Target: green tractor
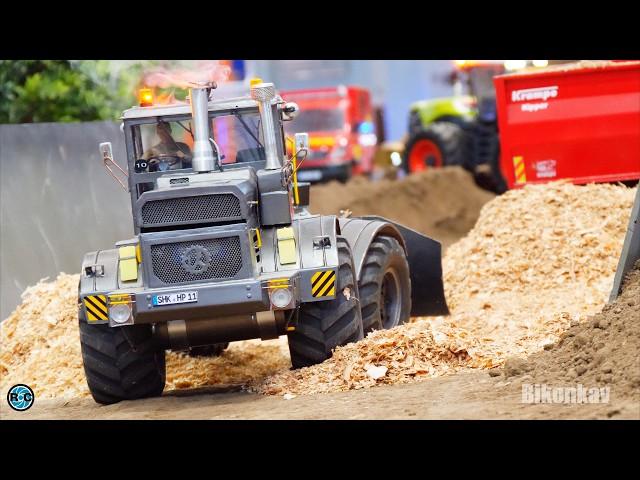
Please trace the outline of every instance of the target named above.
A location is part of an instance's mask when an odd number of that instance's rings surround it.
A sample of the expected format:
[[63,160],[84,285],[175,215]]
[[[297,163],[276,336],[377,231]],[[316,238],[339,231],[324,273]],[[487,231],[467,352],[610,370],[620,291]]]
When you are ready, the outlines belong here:
[[506,184],[499,169],[499,145],[496,109],[496,95],[492,78],[506,71],[502,61],[469,61],[461,60],[456,62],[456,68],[452,73],[450,80],[454,87],[454,96],[430,99],[417,102],[410,106],[408,139],[405,145],[402,165],[406,173],[419,172],[429,168],[458,165],[473,173],[477,185],[500,194],[506,190]]

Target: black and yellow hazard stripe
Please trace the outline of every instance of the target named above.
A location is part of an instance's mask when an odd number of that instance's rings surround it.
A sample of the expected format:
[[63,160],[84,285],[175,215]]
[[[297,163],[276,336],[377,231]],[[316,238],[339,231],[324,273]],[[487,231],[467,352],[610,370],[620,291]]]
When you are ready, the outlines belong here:
[[311,280],[312,297],[322,297],[335,295],[335,279],[336,275],[334,270],[327,270],[325,271],[319,271],[312,275]]
[[108,312],[105,295],[91,295],[84,297],[84,304],[86,309],[87,317],[88,322],[104,321],[108,321]]

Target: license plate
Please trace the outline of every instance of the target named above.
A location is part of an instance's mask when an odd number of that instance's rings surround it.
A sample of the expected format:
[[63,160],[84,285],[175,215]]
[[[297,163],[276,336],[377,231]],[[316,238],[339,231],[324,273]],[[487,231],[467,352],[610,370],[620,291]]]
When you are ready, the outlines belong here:
[[322,171],[318,170],[302,170],[297,173],[297,177],[299,181],[314,181],[321,180],[322,178]]
[[152,300],[154,306],[162,306],[166,305],[186,303],[197,302],[198,298],[198,291],[190,291],[188,292],[180,292],[169,294],[158,295],[154,295]]

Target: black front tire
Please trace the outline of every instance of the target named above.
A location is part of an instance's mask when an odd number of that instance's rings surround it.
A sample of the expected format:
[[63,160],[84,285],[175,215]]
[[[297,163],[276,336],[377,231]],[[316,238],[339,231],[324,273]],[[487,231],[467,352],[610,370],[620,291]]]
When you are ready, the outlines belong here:
[[404,249],[396,239],[388,236],[377,236],[370,245],[365,256],[359,282],[364,334],[373,330],[388,329],[404,323],[410,318],[411,306],[411,283],[409,266]]
[[102,404],[112,404],[120,401],[159,396],[163,393],[166,377],[165,352],[157,347],[152,336],[151,326],[145,325],[111,327],[107,324],[88,324],[81,316],[79,324],[81,348],[85,374],[89,389],[95,401]]
[[[336,296],[333,300],[305,303],[300,306],[298,314],[298,319],[295,331],[288,333],[288,340],[292,365],[295,369],[320,363],[331,357],[333,351],[336,347],[363,339],[362,319],[359,302],[359,295],[352,253],[348,242],[343,237],[337,236],[337,245],[339,260],[338,271],[336,277]],[[345,296],[345,287],[349,293]]]

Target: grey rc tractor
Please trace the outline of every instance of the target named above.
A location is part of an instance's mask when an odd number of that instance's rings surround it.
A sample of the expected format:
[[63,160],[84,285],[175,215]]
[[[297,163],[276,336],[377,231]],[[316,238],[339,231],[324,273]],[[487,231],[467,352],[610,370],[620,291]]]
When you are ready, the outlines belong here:
[[272,339],[287,334],[293,368],[305,367],[327,360],[337,346],[357,341],[373,329],[391,328],[408,320],[411,315],[448,314],[443,292],[440,243],[381,217],[341,218],[331,215],[313,215],[309,209],[309,184],[296,182],[297,163],[308,151],[308,135],[295,134],[293,156],[287,159],[283,122],[294,120],[299,109],[295,103],[285,103],[275,92],[274,85],[257,80],[251,82],[250,97],[213,99],[214,84],[193,85],[188,102],[134,107],[124,112],[123,122],[128,168],[118,167],[109,142],[99,145],[103,163],[126,174],[133,216],[134,238],[118,242],[114,248],[86,253],[82,262],[78,304],[81,349],[88,386],[95,401],[103,404],[161,395],[165,385],[165,350],[178,350],[194,355],[219,355],[230,342],[253,338]]

